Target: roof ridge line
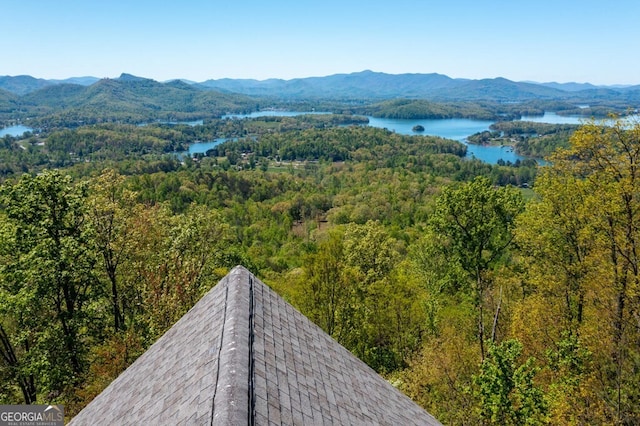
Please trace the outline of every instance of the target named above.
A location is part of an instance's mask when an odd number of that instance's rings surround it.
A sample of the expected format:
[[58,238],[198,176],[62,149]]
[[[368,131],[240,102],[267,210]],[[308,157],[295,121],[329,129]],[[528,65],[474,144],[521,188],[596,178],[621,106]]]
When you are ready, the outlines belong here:
[[[222,342],[224,338],[224,325],[226,321],[227,308],[228,292],[228,279],[226,276],[223,283],[225,292],[224,299],[224,303],[223,318],[222,322],[223,324],[218,341],[219,342],[217,350],[218,355],[217,355],[220,360],[220,355],[222,348]],[[215,386],[213,390],[212,406],[211,413],[210,421],[210,425],[213,425],[215,409],[215,405],[217,389],[217,385],[219,381],[220,373],[220,365],[219,361],[216,365]]]
[[[247,408],[251,402],[250,394],[252,390],[250,384],[250,361],[252,357],[250,342],[250,317],[249,313],[252,307],[252,274],[242,266],[237,266],[226,276],[225,314],[220,339],[218,370],[226,371],[216,383],[212,404],[211,425],[235,425],[250,424],[247,415]],[[215,407],[221,407],[217,412]]]
[[254,299],[254,277],[251,273],[249,277],[249,298],[250,296],[249,304],[249,344],[248,348],[249,352],[248,379],[248,422],[249,426],[254,426],[255,422],[255,390],[254,383],[255,365],[254,342],[255,333],[254,324],[254,310],[255,306]]

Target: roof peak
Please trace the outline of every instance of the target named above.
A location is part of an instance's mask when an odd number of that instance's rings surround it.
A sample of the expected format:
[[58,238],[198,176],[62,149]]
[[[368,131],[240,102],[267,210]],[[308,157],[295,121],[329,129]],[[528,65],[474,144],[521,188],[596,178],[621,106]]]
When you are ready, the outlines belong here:
[[216,377],[217,386],[214,391],[212,408],[213,414],[212,422],[220,422],[220,424],[238,425],[248,423],[250,414],[253,410],[251,400],[250,378],[252,374],[250,367],[253,350],[252,345],[253,339],[249,336],[253,335],[252,313],[253,309],[253,276],[245,267],[237,266],[220,282],[225,288],[225,299],[220,339]]
[[70,424],[206,424],[234,425],[249,424],[368,424],[439,425],[436,420],[325,333],[242,266],[237,266],[139,358],[72,420]]

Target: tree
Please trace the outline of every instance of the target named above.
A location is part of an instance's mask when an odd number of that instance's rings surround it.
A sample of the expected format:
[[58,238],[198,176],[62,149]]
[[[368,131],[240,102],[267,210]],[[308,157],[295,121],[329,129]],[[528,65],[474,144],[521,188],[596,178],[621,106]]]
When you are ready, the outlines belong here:
[[[2,262],[0,273],[0,290],[3,301],[3,342],[12,342],[14,348],[20,347],[25,366],[22,371],[28,371],[38,378],[38,392],[52,392],[57,395],[65,391],[67,385],[77,384],[86,367],[84,340],[92,328],[98,325],[90,321],[90,303],[99,296],[100,290],[94,272],[96,260],[92,231],[88,224],[85,206],[87,186],[73,184],[70,177],[55,171],[46,171],[36,176],[24,175],[16,184],[3,186],[1,194],[2,203],[6,208],[6,219],[2,224],[4,238],[1,244]],[[25,397],[25,402],[32,402],[33,388],[30,383],[29,397]],[[24,387],[25,374],[19,373],[20,386]],[[15,333],[9,337],[8,331]]]
[[231,239],[229,227],[218,212],[201,205],[191,205],[185,213],[172,216],[166,205],[159,205],[148,208],[140,205],[137,209],[134,224],[135,255],[133,259],[127,285],[136,291],[130,296],[139,306],[132,319],[138,321],[152,339],[162,334],[190,308],[223,276],[215,268],[226,267],[225,259]]
[[481,417],[491,424],[502,425],[528,425],[545,424],[545,417],[547,409],[543,396],[543,392],[532,382],[537,370],[534,366],[535,359],[530,358],[521,364],[517,363],[522,351],[522,345],[517,340],[509,339],[497,345],[491,342],[488,349],[488,355],[482,363],[480,374],[474,377],[475,392],[480,401]]
[[[2,362],[0,370],[0,374],[3,384],[0,388],[0,401],[14,401],[18,399],[13,396],[11,385],[17,384],[22,394],[22,399],[25,404],[31,404],[36,402],[37,396],[37,390],[34,376],[30,371],[25,359],[25,352],[29,352],[29,345],[28,340],[23,340],[15,337],[20,334],[15,328],[15,321],[11,321],[8,315],[12,310],[7,309],[8,301],[3,296],[0,301],[3,307],[0,311],[1,318],[0,327],[0,359]],[[8,324],[6,329],[4,324]]]
[[[516,230],[516,242],[520,249],[527,277],[523,279],[536,289],[555,299],[552,303],[560,309],[558,317],[563,321],[562,328],[570,334],[578,335],[584,319],[587,293],[586,281],[593,272],[593,265],[589,259],[597,253],[596,234],[591,218],[593,209],[592,188],[583,181],[567,173],[565,169],[551,167],[543,169],[536,181],[536,191],[537,197],[528,204],[525,213],[519,217]],[[534,290],[524,288],[525,295]]]
[[[593,355],[593,364],[596,369],[593,392],[598,392],[609,412],[602,415],[599,420],[624,424],[638,423],[640,416],[638,410],[640,395],[637,384],[640,377],[640,350],[640,225],[640,124],[622,120],[613,120],[605,123],[588,123],[575,132],[568,149],[558,151],[551,159],[551,165],[536,184],[536,190],[541,196],[540,202],[533,204],[531,213],[526,215],[522,232],[524,247],[544,245],[549,247],[536,255],[542,268],[531,271],[539,276],[545,265],[552,264],[557,276],[543,286],[537,285],[539,295],[557,294],[565,297],[564,315],[567,320],[563,330],[555,330],[558,340],[579,336]],[[542,225],[526,229],[537,221]],[[586,308],[591,308],[586,319]]]
[[[487,273],[501,261],[512,241],[516,216],[523,210],[524,205],[522,197],[517,189],[509,187],[494,188],[486,177],[478,177],[469,183],[445,188],[436,201],[435,210],[429,222],[431,235],[440,239],[438,247],[441,253],[454,267],[458,267],[466,273],[466,282],[458,283],[461,289],[471,292],[477,312],[477,334],[481,358],[485,358],[485,328],[484,297],[490,283]],[[497,305],[491,339],[494,340],[500,306]]]
[[125,328],[125,312],[130,304],[124,297],[123,283],[120,277],[123,264],[131,259],[134,246],[132,240],[134,236],[132,219],[135,212],[136,194],[124,187],[124,177],[118,174],[113,169],[108,169],[90,182],[90,195],[88,201],[90,221],[95,232],[95,239],[98,251],[101,258],[104,272],[109,283],[111,299],[111,306],[114,330],[118,331]]
[[315,253],[307,255],[303,278],[306,287],[310,290],[301,302],[308,317],[330,335],[340,338],[340,318],[349,300],[348,283],[344,274],[343,249],[343,241],[340,233],[334,231],[329,233],[325,240],[320,242]]
[[299,284],[302,289],[300,296],[302,311],[338,341],[353,352],[378,372],[390,372],[405,366],[409,354],[419,345],[424,321],[424,316],[421,307],[422,291],[416,279],[400,267],[402,244],[390,235],[379,222],[370,221],[363,225],[353,224],[333,229],[318,244],[317,250],[305,257]]
[[344,333],[344,344],[369,365],[378,371],[392,371],[402,364],[401,356],[395,345],[392,314],[388,309],[390,302],[401,289],[397,286],[392,274],[400,258],[398,241],[391,237],[379,222],[369,221],[363,225],[351,224],[346,227],[343,238],[343,247],[345,271],[349,279],[350,303],[342,318]]

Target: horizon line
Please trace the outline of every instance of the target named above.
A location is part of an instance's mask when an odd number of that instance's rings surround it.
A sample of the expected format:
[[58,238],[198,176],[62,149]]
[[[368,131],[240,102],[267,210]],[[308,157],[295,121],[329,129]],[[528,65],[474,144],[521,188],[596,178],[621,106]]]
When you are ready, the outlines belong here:
[[30,77],[38,80],[53,81],[63,81],[75,79],[86,79],[88,78],[100,80],[111,79],[118,79],[125,75],[154,81],[161,83],[166,83],[176,81],[182,81],[188,84],[198,84],[210,81],[227,80],[245,80],[261,82],[272,80],[288,81],[315,78],[324,78],[343,75],[350,75],[368,73],[390,75],[388,76],[421,75],[425,76],[432,75],[437,75],[449,78],[453,80],[458,80],[475,81],[505,79],[517,83],[537,84],[539,85],[552,84],[567,85],[571,84],[586,85],[590,85],[596,87],[629,87],[640,85],[640,83],[623,83],[601,84],[592,83],[588,81],[583,82],[577,81],[548,81],[526,80],[513,80],[503,76],[478,78],[456,77],[437,72],[414,72],[392,73],[381,71],[374,71],[370,69],[365,69],[360,71],[346,72],[341,72],[324,75],[314,75],[303,77],[284,78],[278,77],[272,77],[261,79],[257,78],[237,77],[228,77],[210,78],[200,81],[182,77],[165,79],[157,79],[134,74],[122,71],[117,77],[97,77],[93,75],[84,75],[72,76],[61,78],[53,78],[37,77],[31,74],[5,75],[0,76],[0,78],[5,77],[13,78],[24,77]]

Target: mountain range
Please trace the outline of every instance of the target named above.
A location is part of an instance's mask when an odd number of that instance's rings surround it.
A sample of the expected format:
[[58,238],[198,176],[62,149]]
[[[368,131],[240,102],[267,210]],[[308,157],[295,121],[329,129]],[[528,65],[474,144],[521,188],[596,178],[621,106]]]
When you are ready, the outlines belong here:
[[38,123],[40,127],[63,122],[67,125],[71,123],[95,123],[105,121],[117,121],[131,123],[138,123],[150,120],[188,120],[211,116],[221,115],[229,111],[239,112],[255,110],[256,106],[255,98],[239,94],[222,93],[216,90],[200,88],[177,80],[164,83],[123,73],[119,78],[93,80],[86,78],[65,80],[61,82],[37,79],[27,76],[0,78],[0,127],[16,120],[41,119],[48,117],[47,121]]
[[387,99],[394,98],[427,99],[437,101],[487,100],[492,101],[524,101],[534,99],[588,101],[595,99],[603,99],[634,102],[640,101],[640,85],[630,86],[597,86],[587,83],[550,83],[516,82],[504,78],[482,79],[477,80],[453,78],[438,73],[422,74],[390,74],[368,71],[346,74],[337,74],[324,77],[312,77],[287,80],[279,79],[257,80],[228,78],[198,82],[179,80],[160,82],[123,73],[118,79],[100,79],[93,77],[75,77],[62,80],[50,80],[35,78],[31,76],[0,76],[0,91],[4,91],[4,96],[0,93],[0,103],[15,101],[14,96],[20,98],[27,97],[34,102],[42,95],[46,97],[52,95],[49,91],[79,94],[87,88],[110,81],[131,82],[146,82],[157,91],[163,87],[168,90],[212,91],[250,96],[295,99]]
[[640,93],[640,86],[618,86],[612,87],[575,83],[548,83],[516,82],[503,78],[473,80],[467,79],[455,79],[438,73],[422,74],[389,74],[370,71],[363,71],[358,73],[344,74],[337,74],[325,77],[313,77],[288,80],[275,79],[265,80],[229,79],[208,80],[197,85],[215,89],[255,96],[278,95],[293,98],[373,98],[386,99],[398,97],[409,98],[419,98],[444,101],[467,100],[520,101],[534,99],[562,99],[580,97],[589,98],[595,93],[604,91],[614,97],[631,93],[635,96]]

